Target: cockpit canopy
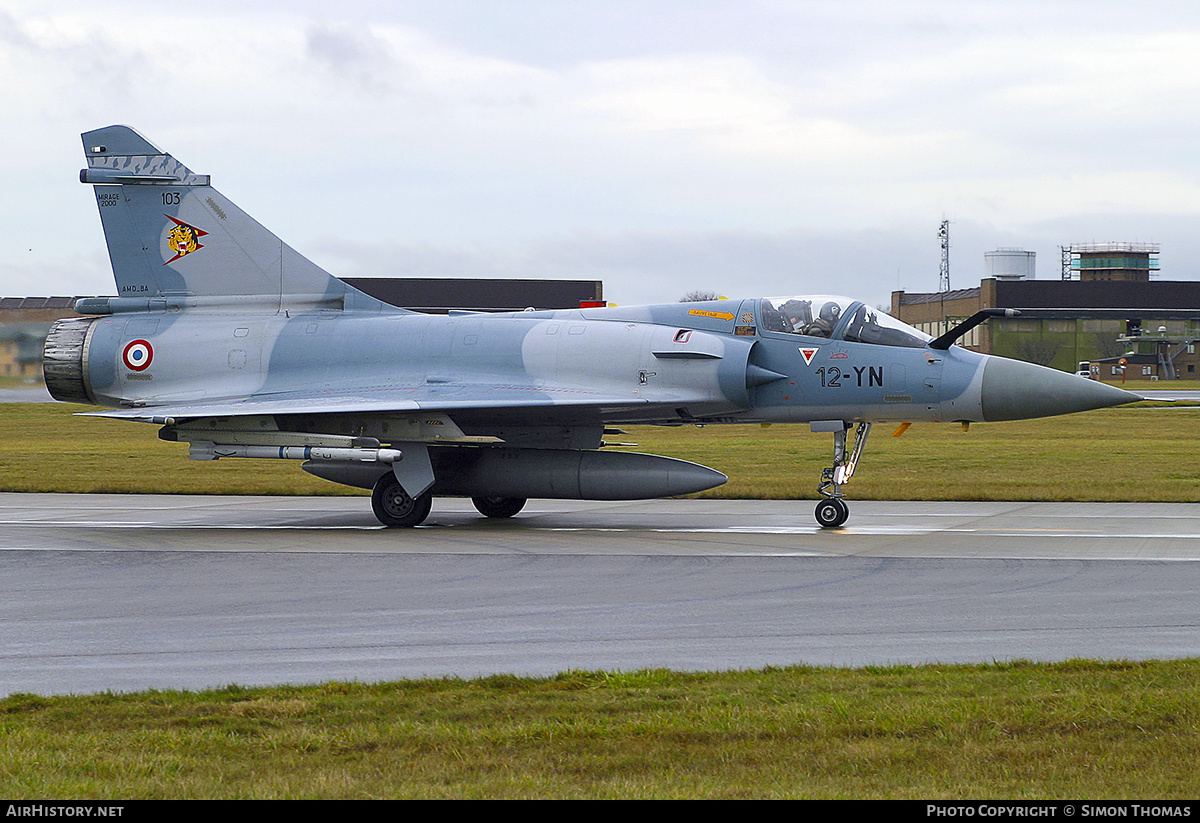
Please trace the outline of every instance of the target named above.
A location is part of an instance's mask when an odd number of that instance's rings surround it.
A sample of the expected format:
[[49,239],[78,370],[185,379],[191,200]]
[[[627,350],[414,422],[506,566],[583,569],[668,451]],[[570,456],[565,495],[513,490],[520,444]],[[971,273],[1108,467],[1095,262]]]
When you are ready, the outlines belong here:
[[847,297],[823,295],[762,298],[760,309],[760,327],[763,331],[784,333],[883,345],[921,348],[933,339],[922,332],[867,304]]

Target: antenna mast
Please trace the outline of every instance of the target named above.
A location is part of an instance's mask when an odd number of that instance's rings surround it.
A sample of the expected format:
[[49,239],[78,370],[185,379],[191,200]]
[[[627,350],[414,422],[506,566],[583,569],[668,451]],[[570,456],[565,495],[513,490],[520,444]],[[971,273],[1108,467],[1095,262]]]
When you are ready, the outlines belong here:
[[949,254],[950,244],[949,229],[950,221],[943,219],[938,232],[941,246],[941,255],[939,289],[943,293],[950,291],[950,275]]

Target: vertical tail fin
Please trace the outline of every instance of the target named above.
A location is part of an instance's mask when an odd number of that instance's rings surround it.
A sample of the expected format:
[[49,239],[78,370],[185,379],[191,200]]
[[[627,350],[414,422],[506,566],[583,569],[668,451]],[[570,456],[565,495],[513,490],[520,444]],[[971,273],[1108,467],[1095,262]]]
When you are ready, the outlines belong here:
[[211,186],[209,176],[196,174],[127,126],[115,125],[82,134],[88,165],[80,174],[81,182],[93,184],[120,298],[196,298],[199,303],[239,306],[315,307],[394,312],[402,311],[368,296],[337,279],[293,250]]

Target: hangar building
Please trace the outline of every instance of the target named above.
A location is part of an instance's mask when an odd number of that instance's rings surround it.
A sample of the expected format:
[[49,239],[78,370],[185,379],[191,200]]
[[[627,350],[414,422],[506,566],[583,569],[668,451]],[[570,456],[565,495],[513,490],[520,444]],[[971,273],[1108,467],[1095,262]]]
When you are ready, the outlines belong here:
[[[1049,366],[1065,371],[1077,371],[1082,363],[1107,363],[1133,352],[1138,356],[1136,377],[1200,379],[1195,343],[1200,342],[1200,282],[1150,280],[1150,272],[1158,270],[1157,244],[1108,243],[1075,245],[1063,248],[1063,280],[1036,280],[1029,277],[997,274],[983,279],[978,287],[937,293],[892,292],[891,314],[935,336],[983,308],[1013,308],[1021,311],[1020,317],[992,319],[973,330],[959,343],[975,350]],[[1111,374],[1094,371],[1095,375],[1111,380]]]

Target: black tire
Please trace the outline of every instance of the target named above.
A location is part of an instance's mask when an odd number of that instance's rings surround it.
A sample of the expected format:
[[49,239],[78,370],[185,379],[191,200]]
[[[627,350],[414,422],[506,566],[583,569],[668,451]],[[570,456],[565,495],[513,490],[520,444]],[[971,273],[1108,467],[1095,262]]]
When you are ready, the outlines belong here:
[[383,525],[393,528],[410,528],[418,525],[426,519],[430,512],[432,504],[432,495],[428,491],[414,499],[405,492],[393,473],[388,472],[377,481],[372,492],[372,506],[376,517]]
[[816,521],[823,528],[836,528],[842,526],[848,518],[849,512],[848,506],[841,498],[830,498],[821,501],[816,505],[815,515]]
[[522,498],[495,496],[486,496],[482,497],[473,497],[472,502],[479,512],[489,518],[508,518],[512,517],[521,511],[527,502],[527,498]]

